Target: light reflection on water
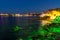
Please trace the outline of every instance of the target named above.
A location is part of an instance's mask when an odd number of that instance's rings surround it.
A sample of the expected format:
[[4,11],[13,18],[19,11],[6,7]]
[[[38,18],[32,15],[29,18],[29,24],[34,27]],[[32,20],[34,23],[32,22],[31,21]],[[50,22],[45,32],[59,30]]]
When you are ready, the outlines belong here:
[[[10,35],[11,34],[11,32],[9,32],[9,29],[11,29],[12,27],[16,26],[16,25],[22,28],[22,29],[24,29],[25,32],[28,32],[27,30],[33,31],[32,30],[36,30],[38,28],[40,22],[36,18],[38,18],[38,17],[34,17],[33,15],[32,17],[12,17],[12,16],[9,16],[9,17],[0,17],[0,34],[2,35],[0,37],[1,37],[0,39],[6,36],[9,37],[9,35],[11,36],[13,36],[13,35]],[[22,32],[22,30],[19,31],[20,36],[28,35]],[[28,28],[31,28],[32,27],[32,30]],[[10,33],[10,34],[9,33]],[[5,39],[6,39],[6,38]]]

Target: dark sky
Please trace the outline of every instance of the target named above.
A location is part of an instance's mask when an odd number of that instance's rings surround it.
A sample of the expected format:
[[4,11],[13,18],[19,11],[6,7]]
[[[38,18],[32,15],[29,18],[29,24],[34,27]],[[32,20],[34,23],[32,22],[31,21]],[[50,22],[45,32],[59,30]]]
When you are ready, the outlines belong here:
[[55,8],[60,8],[60,0],[0,0],[0,12],[12,12],[12,13],[16,12],[20,13],[25,12],[35,12],[33,11],[38,12],[45,10]]

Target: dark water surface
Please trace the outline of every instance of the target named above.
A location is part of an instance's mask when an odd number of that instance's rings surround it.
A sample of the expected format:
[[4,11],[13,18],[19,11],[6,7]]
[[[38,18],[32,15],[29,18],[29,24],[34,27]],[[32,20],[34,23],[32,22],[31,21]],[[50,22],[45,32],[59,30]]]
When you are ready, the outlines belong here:
[[[23,29],[19,30],[18,34],[20,35],[18,36],[25,37],[23,36],[27,37],[25,36],[29,34],[25,34],[27,33],[33,31],[31,30],[35,30],[39,28],[38,27],[40,23],[38,19],[35,18],[39,18],[35,16],[29,17],[11,17],[13,16],[6,17],[0,16],[0,40],[14,40],[18,37],[11,32],[11,28],[16,27],[14,26],[18,26],[22,28]],[[30,28],[31,28],[31,29],[30,30]],[[24,31],[26,32],[23,32]]]

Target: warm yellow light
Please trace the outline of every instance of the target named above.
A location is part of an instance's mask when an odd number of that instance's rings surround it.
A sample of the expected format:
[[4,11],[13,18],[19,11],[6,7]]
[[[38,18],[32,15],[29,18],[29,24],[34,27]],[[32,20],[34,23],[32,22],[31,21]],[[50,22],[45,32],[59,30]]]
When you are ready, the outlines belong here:
[[[42,13],[40,16],[40,18],[47,16],[49,16],[47,19],[43,20],[41,20],[41,24],[44,25],[48,23],[52,23],[53,22],[49,22],[57,17],[55,16],[60,16],[60,12],[58,11],[53,10],[53,11],[48,12],[46,13]],[[49,19],[49,17],[50,17],[50,18]]]
[[8,14],[0,14],[0,16],[8,16]]

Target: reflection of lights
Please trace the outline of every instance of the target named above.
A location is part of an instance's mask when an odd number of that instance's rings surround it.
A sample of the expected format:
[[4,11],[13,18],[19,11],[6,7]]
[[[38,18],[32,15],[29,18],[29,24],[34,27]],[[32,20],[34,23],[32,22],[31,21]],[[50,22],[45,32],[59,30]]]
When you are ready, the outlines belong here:
[[26,14],[21,15],[24,16],[31,16],[33,15]]
[[28,14],[24,14],[23,16],[30,16]]

